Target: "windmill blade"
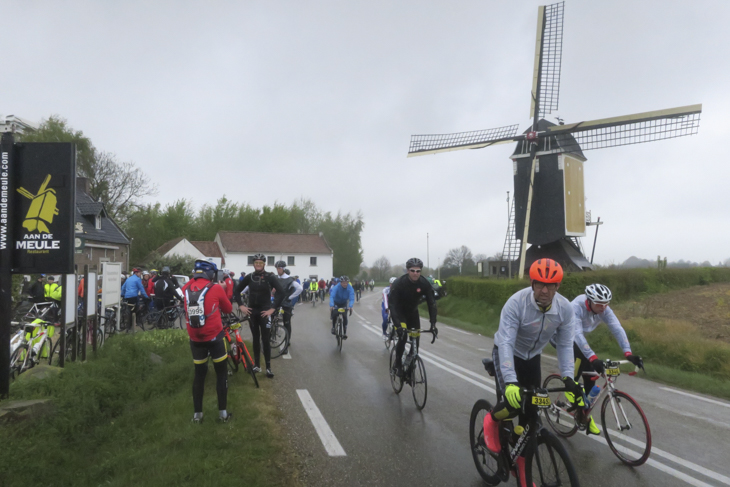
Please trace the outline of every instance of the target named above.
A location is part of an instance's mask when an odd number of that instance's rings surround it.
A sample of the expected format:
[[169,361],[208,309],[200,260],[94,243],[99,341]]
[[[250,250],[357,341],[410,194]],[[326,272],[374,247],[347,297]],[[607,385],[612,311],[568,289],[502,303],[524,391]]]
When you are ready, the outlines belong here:
[[[582,151],[587,150],[635,144],[697,134],[702,108],[701,104],[693,105],[610,118],[549,127],[546,132],[547,136],[562,135],[569,135],[573,137],[564,137],[561,146],[568,149],[572,146],[578,145]],[[574,138],[575,143],[567,142]]]
[[502,143],[513,142],[523,136],[515,137],[518,129],[518,125],[513,125],[489,129],[475,131],[446,134],[416,135],[412,135],[409,148],[408,157],[466,149],[476,149]]
[[530,119],[535,121],[558,109],[563,37],[564,1],[550,5],[538,7],[538,17],[532,90],[531,97]]

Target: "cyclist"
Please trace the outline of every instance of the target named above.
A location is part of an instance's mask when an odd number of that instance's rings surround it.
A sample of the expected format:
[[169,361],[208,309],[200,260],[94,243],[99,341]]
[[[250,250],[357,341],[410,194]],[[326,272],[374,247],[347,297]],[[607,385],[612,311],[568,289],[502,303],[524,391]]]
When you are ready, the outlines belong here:
[[[612,296],[610,289],[604,285],[595,283],[585,287],[585,293],[576,297],[572,302],[573,309],[577,320],[574,337],[575,376],[576,380],[586,371],[592,369],[601,375],[604,371],[604,364],[593,351],[587,341],[585,335],[596,329],[602,322],[606,324],[621,347],[627,360],[638,366],[642,361],[641,357],[633,355],[627,336],[618,319],[609,306]],[[583,376],[583,382],[586,395],[588,395],[593,386],[593,382],[598,376]],[[598,435],[602,433],[591,416],[588,420],[588,432]]]
[[141,306],[138,306],[139,302],[139,296],[141,295],[145,300],[149,299],[144,287],[142,280],[140,277],[141,272],[138,268],[134,268],[131,275],[127,278],[121,288],[121,293],[125,302],[134,305],[133,311],[136,315],[137,321],[140,321],[142,312]]
[[319,288],[318,281],[314,278],[313,277],[309,283],[309,288],[311,300],[316,302],[318,294],[318,290]]
[[326,292],[326,281],[322,278],[319,279],[318,285],[320,296],[321,301],[324,303],[325,296]]
[[[498,429],[499,421],[513,418],[519,414],[519,426],[515,427],[515,434],[521,435],[527,420],[521,412],[521,388],[531,389],[541,386],[541,369],[540,364],[541,352],[554,334],[557,346],[558,362],[567,390],[566,397],[575,399],[574,394],[578,397],[578,405],[583,407],[582,390],[573,378],[573,332],[576,321],[570,302],[557,292],[563,277],[562,266],[550,259],[539,259],[530,266],[531,286],[516,293],[508,299],[501,312],[499,328],[494,337],[494,346],[492,354],[496,372],[498,399],[502,393],[504,397],[484,419],[484,432],[487,448],[496,453],[501,449]],[[519,457],[516,461],[524,487],[525,457]]]
[[223,269],[223,280],[226,284],[226,293],[229,301],[233,302],[233,290],[235,286],[232,278],[228,269]]
[[286,354],[291,341],[291,335],[292,331],[291,326],[291,318],[293,315],[293,309],[298,297],[302,291],[302,286],[291,277],[285,268],[287,264],[283,261],[277,261],[275,266],[278,276],[281,281],[284,288],[289,295],[287,299],[282,303],[283,315],[283,326],[287,329],[289,336],[289,340],[282,354]]
[[[424,296],[428,306],[431,330],[436,337],[438,333],[436,326],[437,318],[437,310],[433,290],[430,284],[421,274],[423,263],[421,259],[411,258],[406,263],[407,273],[394,281],[390,287],[388,304],[394,328],[401,326],[405,328],[420,329],[420,318],[418,310],[418,306]],[[400,333],[396,347],[394,368],[398,377],[403,377],[403,373],[401,361],[407,338],[405,333]],[[420,336],[417,340],[417,347],[420,342]]]
[[44,302],[44,293],[45,295],[43,279],[45,278],[45,274],[40,274],[36,281],[29,287],[28,294],[30,295],[32,303],[40,303]]
[[382,292],[381,312],[383,320],[382,324],[383,336],[383,340],[387,341],[388,337],[387,332],[387,327],[389,319],[389,315],[388,298],[391,288],[393,284],[397,279],[396,277],[391,277],[389,281],[389,286],[385,287]]
[[154,285],[155,306],[162,310],[166,307],[170,307],[175,304],[175,300],[180,298],[177,291],[180,287],[176,279],[172,278],[170,275],[170,268],[166,266],[162,268],[161,275],[157,275]]
[[[236,287],[234,294],[241,310],[250,317],[250,325],[253,341],[255,372],[261,372],[260,363],[261,346],[263,342],[263,350],[266,368],[266,375],[269,379],[274,377],[271,368],[270,333],[270,323],[269,318],[288,296],[288,292],[284,290],[281,281],[273,274],[265,271],[266,255],[258,253],[253,256],[254,272],[246,275],[243,280]],[[244,306],[240,297],[241,293],[247,286],[249,290],[249,307]],[[276,290],[273,308],[271,299],[272,288]]]
[[[337,308],[344,308],[348,309],[350,317],[352,314],[352,309],[355,299],[355,294],[353,288],[349,283],[349,277],[344,275],[340,277],[339,285],[334,285],[330,293],[330,302],[332,326],[331,334],[335,334],[335,326],[338,313],[337,312]],[[348,313],[344,313],[343,318],[343,339],[347,339],[347,335]]]
[[[227,422],[233,416],[227,410],[227,354],[223,338],[224,334],[220,313],[232,313],[232,306],[222,286],[216,283],[217,265],[206,260],[198,259],[195,263],[192,279],[182,287],[182,291],[184,296],[187,326],[195,369],[193,384],[193,396],[194,410],[193,423],[201,423],[203,419],[203,400],[205,380],[208,369],[208,356],[212,358],[214,369],[216,373],[216,386],[220,421]],[[164,281],[158,278],[158,283]]]
[[352,286],[355,293],[356,299],[359,303],[359,301],[362,295],[362,290],[364,285],[362,281],[356,279],[352,281]]
[[372,278],[369,283],[371,293],[373,291],[375,284],[375,282]]

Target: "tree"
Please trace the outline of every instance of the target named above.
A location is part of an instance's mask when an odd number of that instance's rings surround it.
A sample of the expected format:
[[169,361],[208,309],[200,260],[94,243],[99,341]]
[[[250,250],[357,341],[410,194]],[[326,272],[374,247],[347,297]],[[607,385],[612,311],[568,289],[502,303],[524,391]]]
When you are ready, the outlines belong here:
[[376,280],[381,281],[385,280],[387,275],[391,269],[391,265],[389,260],[385,256],[381,256],[380,258],[375,261],[371,269],[371,273],[375,278]]
[[465,264],[470,267],[474,267],[474,263],[471,251],[468,247],[462,245],[461,247],[452,249],[448,251],[445,259],[444,260],[444,265],[449,267],[459,268],[459,274],[461,274]]
[[140,266],[150,269],[155,269],[161,272],[164,266],[170,267],[170,275],[184,275],[189,276],[192,272],[196,259],[192,257],[186,256],[173,255],[169,257],[163,257],[154,251],[146,262]]
[[157,186],[151,183],[145,173],[132,162],[120,162],[114,154],[96,149],[89,138],[85,136],[82,131],[76,131],[68,125],[66,120],[57,115],[53,115],[41,123],[38,129],[20,137],[23,142],[70,142],[76,144],[77,158],[77,175],[90,179],[91,196],[103,203],[109,216],[123,227],[132,212],[140,208],[142,198],[157,195]]

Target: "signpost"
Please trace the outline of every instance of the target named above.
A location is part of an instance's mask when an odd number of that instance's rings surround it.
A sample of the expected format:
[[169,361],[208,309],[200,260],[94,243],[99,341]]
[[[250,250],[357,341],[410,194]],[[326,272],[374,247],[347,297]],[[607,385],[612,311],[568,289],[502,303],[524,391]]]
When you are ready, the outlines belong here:
[[[74,237],[76,154],[75,146],[71,143],[15,143],[12,133],[4,133],[0,142],[0,399],[7,397],[9,389],[9,375],[10,326],[12,307],[12,274],[63,274],[64,314],[61,325],[74,322],[76,311],[76,294],[73,257],[75,244]],[[65,343],[65,331],[62,327],[60,339]],[[65,354],[61,353],[61,365]]]

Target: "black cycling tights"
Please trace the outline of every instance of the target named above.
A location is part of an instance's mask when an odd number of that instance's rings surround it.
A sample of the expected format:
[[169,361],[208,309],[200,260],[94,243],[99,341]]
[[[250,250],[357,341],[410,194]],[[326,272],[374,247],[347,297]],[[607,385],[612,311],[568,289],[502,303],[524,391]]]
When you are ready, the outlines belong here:
[[263,342],[263,350],[266,368],[270,368],[271,362],[270,335],[270,325],[268,317],[262,317],[261,314],[262,310],[254,310],[250,316],[250,326],[253,342],[254,362],[256,367],[260,367],[260,359],[261,345]]
[[[208,369],[207,362],[203,364],[195,364],[195,374],[193,384],[193,394],[194,410],[196,413],[203,412],[203,400],[205,380]],[[227,409],[227,377],[228,373],[226,360],[213,363],[216,374],[216,386],[218,401],[218,409],[222,411]]]

